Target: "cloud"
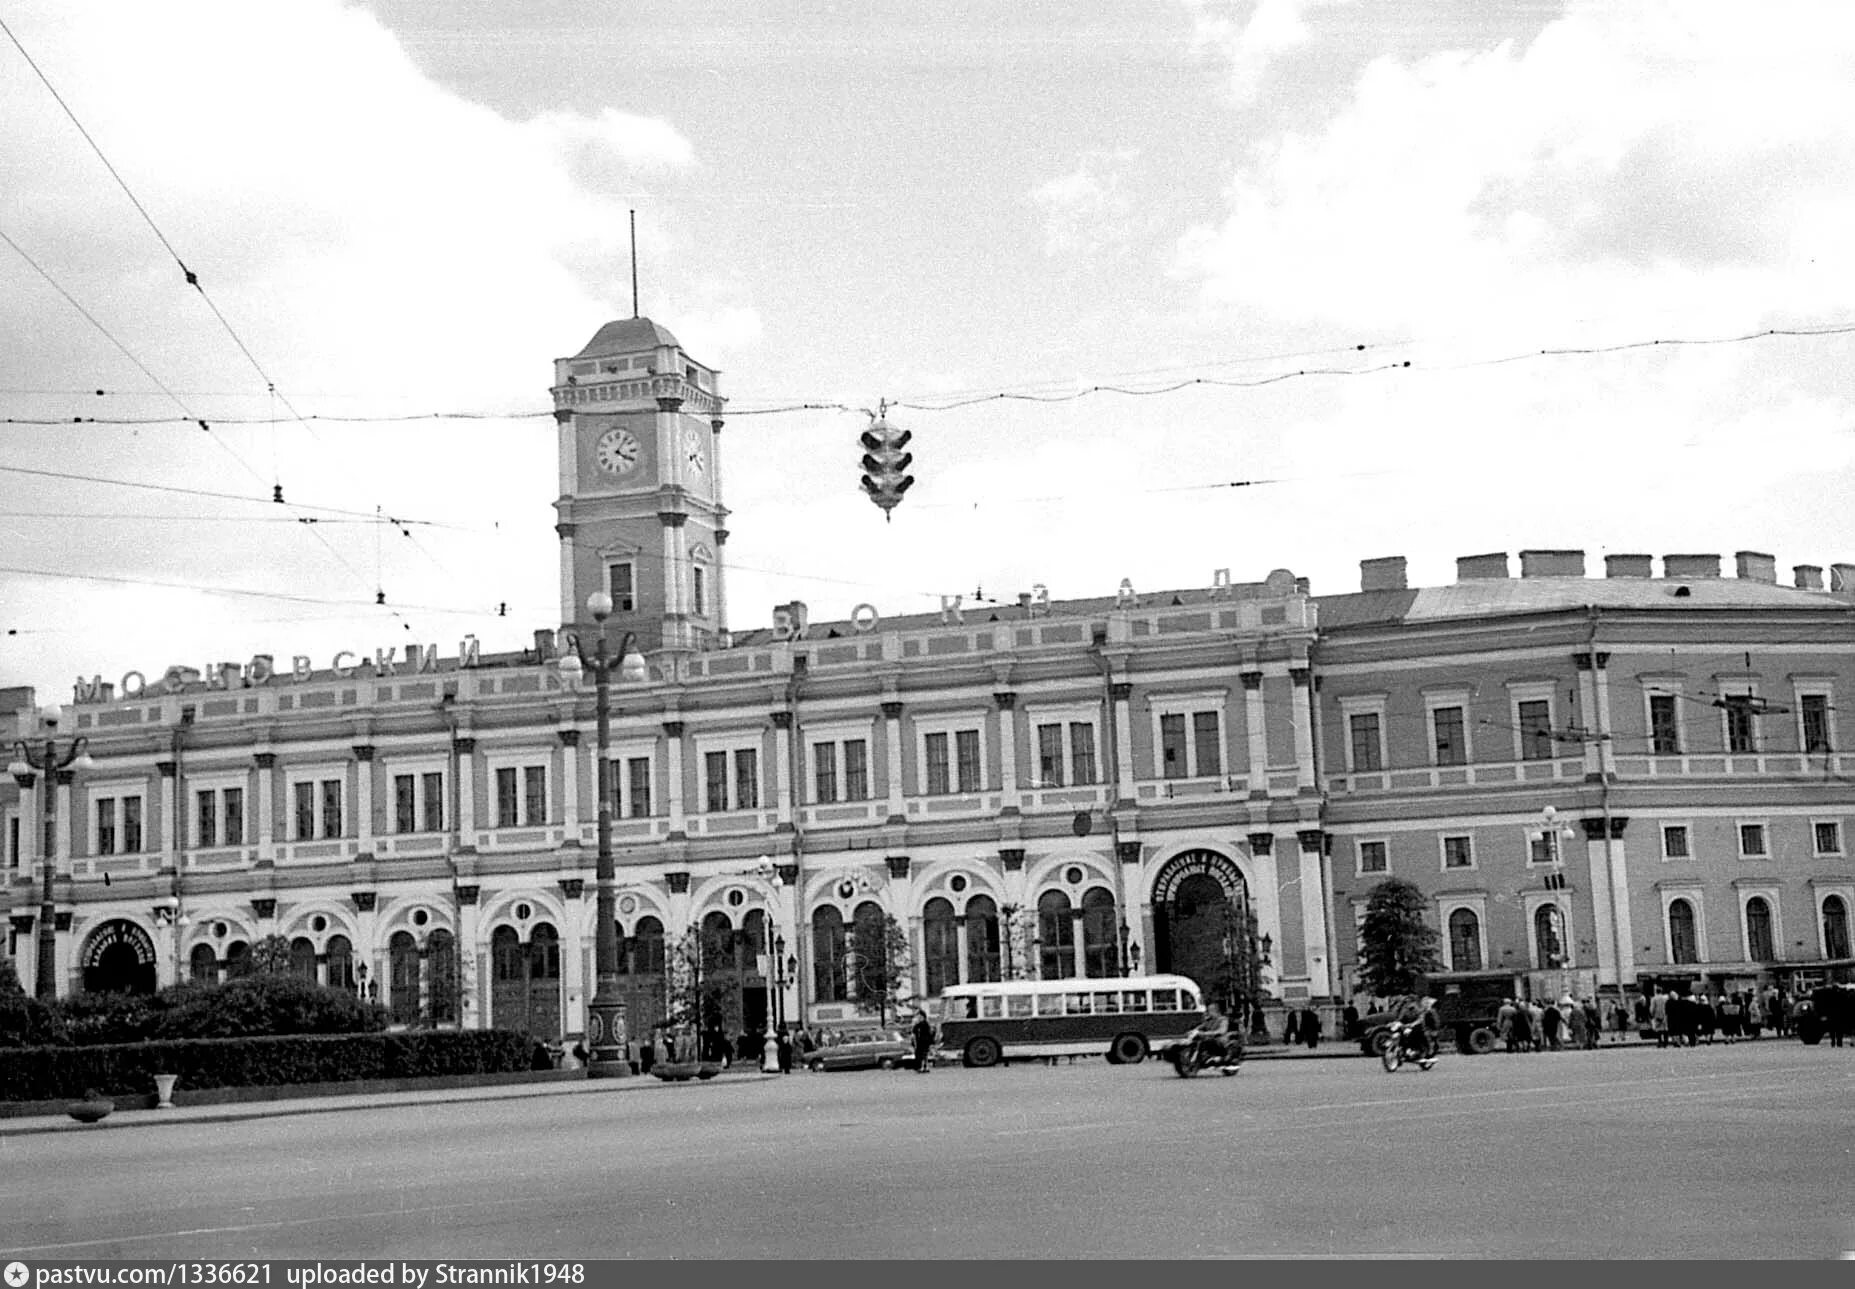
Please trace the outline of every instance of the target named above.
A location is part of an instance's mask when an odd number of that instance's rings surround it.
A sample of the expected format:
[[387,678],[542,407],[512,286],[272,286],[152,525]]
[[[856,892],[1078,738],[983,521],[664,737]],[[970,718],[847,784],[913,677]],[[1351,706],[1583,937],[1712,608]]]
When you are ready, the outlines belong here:
[[553,112],[542,114],[529,123],[530,128],[550,138],[563,151],[591,150],[605,152],[633,169],[683,169],[695,164],[693,144],[668,122],[606,108],[595,118]]
[[1285,52],[1307,43],[1311,33],[1301,17],[1310,0],[1257,0],[1246,22],[1229,16],[1227,0],[1183,0],[1193,17],[1193,47],[1212,48],[1229,62],[1229,96],[1235,104],[1248,104],[1260,96],[1270,69]]
[[1045,254],[1052,257],[1085,256],[1124,244],[1137,232],[1141,222],[1135,217],[1135,205],[1117,168],[1133,160],[1136,154],[1130,150],[1085,154],[1074,171],[1045,182],[1031,193],[1032,200],[1046,211]]

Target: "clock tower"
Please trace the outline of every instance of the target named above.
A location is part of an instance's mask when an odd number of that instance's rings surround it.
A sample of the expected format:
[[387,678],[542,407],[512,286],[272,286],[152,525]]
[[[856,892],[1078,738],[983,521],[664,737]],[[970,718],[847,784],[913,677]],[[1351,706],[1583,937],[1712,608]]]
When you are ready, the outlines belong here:
[[727,535],[718,459],[723,403],[716,372],[688,357],[672,334],[647,318],[608,322],[575,356],[556,360],[552,392],[558,429],[561,622],[584,633],[593,627],[584,603],[594,591],[606,590],[615,604],[608,625],[615,649],[625,631],[634,631],[645,653],[696,651],[716,646],[726,627],[722,550]]

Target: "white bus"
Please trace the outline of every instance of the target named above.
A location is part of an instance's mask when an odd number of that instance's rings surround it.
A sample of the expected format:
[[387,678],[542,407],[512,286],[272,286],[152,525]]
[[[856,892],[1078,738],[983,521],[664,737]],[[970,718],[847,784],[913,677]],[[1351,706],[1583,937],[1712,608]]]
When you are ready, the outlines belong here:
[[988,1067],[1015,1057],[1102,1055],[1112,1064],[1138,1063],[1152,1050],[1185,1038],[1205,1016],[1199,987],[1191,979],[1174,974],[1120,978],[1083,978],[962,984],[946,987],[939,999],[939,1043],[942,1051],[959,1054],[966,1067]]

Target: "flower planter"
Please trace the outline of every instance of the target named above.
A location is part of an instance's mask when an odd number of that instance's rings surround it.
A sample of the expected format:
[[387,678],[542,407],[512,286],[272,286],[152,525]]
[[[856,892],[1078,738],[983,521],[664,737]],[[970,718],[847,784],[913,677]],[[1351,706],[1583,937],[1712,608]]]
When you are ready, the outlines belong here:
[[651,1073],[664,1081],[680,1082],[692,1079],[708,1080],[720,1073],[723,1067],[719,1062],[707,1061],[673,1062],[654,1063]]
[[87,1096],[86,1098],[67,1104],[66,1111],[69,1116],[81,1123],[92,1124],[99,1122],[113,1112],[114,1106],[113,1101],[99,1096]]
[[171,1109],[175,1107],[171,1097],[179,1076],[173,1074],[158,1074],[154,1076],[157,1092],[157,1099],[156,1109]]

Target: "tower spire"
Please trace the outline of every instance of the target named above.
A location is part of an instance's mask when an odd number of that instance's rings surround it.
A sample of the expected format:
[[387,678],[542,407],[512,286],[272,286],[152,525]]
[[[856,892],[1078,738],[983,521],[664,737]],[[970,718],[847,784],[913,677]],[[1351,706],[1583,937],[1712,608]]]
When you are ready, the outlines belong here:
[[630,218],[630,240],[631,278],[633,302],[633,318],[640,317],[637,272],[636,220],[636,212],[634,208],[629,212]]

